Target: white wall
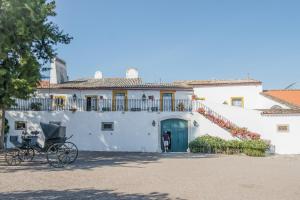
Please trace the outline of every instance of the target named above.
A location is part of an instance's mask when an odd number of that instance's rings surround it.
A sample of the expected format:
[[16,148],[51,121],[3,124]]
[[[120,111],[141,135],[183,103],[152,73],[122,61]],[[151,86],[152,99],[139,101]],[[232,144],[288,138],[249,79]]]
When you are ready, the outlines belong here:
[[[265,115],[261,115],[260,111],[246,109],[218,104],[210,102],[205,102],[205,105],[209,106],[213,110],[218,113],[242,127],[245,127],[252,131],[259,133],[263,139],[271,140],[272,144],[276,146],[276,153],[283,154],[300,154],[300,115]],[[289,133],[281,133],[277,131],[277,124],[288,124],[290,128]]]
[[[22,132],[14,130],[14,121],[28,121],[28,127],[39,128],[39,122],[61,121],[63,125],[67,127],[67,135],[74,135],[73,141],[77,144],[80,150],[115,151],[135,151],[156,152],[160,152],[160,121],[166,119],[175,118],[184,119],[189,122],[189,141],[201,135],[208,134],[218,136],[227,139],[233,139],[229,133],[208,120],[198,113],[182,112],[108,112],[103,113],[94,111],[88,112],[84,112],[78,111],[74,113],[67,111],[46,112],[40,111],[30,111],[26,112],[12,111],[8,111],[5,117],[9,119],[10,127],[10,135],[16,135]],[[300,154],[300,115],[272,116],[263,115],[258,111],[223,105],[210,102],[205,102],[211,109],[232,121],[241,127],[246,127],[251,131],[259,133],[263,139],[271,140],[272,144],[276,146],[276,153],[283,154]],[[101,122],[115,122],[115,131],[101,131]],[[288,124],[290,129],[288,133],[283,133],[277,132],[277,124]],[[199,127],[194,127],[194,120],[198,123]],[[156,123],[156,127],[151,126],[154,119]]]
[[[225,139],[232,139],[231,135],[226,131],[220,128],[199,114],[195,113],[167,112],[112,112],[102,113],[91,111],[93,112],[77,112],[73,113],[68,111],[47,112],[41,111],[31,111],[27,112],[11,111],[6,112],[6,117],[9,121],[10,129],[9,135],[20,135],[22,131],[13,130],[15,121],[27,121],[27,130],[40,130],[39,124],[40,122],[61,121],[63,126],[67,126],[67,134],[69,137],[72,133],[74,136],[71,140],[77,145],[80,150],[101,151],[128,151],[151,152],[160,152],[160,122],[165,119],[176,118],[187,120],[189,125],[189,142],[201,135],[208,134],[219,136]],[[101,131],[101,122],[114,122],[115,127],[114,131]],[[194,126],[194,119],[199,124],[198,128]],[[155,127],[151,126],[154,119],[156,123]]]
[[50,77],[50,83],[53,84],[62,83],[68,81],[67,70],[67,68],[64,62],[65,61],[60,61],[60,59],[56,58],[51,62]]
[[268,109],[272,107],[274,105],[279,105],[283,107],[284,108],[288,108],[284,105],[280,104],[265,97],[260,94],[262,91],[262,85],[240,85],[236,86],[211,86],[195,87],[194,90],[195,95],[200,98],[205,98],[205,101],[219,103],[217,104],[222,104],[226,101],[230,106],[231,104],[231,97],[243,97],[244,99],[244,108],[249,109],[261,109],[265,108]]

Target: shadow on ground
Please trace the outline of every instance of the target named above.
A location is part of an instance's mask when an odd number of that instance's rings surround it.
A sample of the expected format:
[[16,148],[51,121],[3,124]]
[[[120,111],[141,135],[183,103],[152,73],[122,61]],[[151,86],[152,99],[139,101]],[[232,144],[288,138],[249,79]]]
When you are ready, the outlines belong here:
[[[162,193],[154,192],[147,194],[128,194],[124,193],[116,192],[112,190],[106,190],[84,189],[73,189],[71,190],[64,190],[60,191],[52,190],[28,191],[13,192],[7,193],[2,193],[1,196],[2,199],[11,200],[69,200],[79,200],[83,199],[88,200],[146,200],[171,200],[168,193]],[[171,198],[178,200],[185,200],[180,198]]]
[[[141,168],[145,165],[149,163],[159,162],[160,159],[164,159],[168,158],[173,159],[184,159],[207,158],[216,157],[216,155],[191,154],[185,153],[162,153],[164,154],[156,153],[140,153],[118,152],[93,152],[83,151],[78,153],[79,155],[75,163],[64,168],[60,168],[56,169],[49,166],[46,162],[46,155],[42,154],[36,155],[33,161],[29,162],[24,162],[19,166],[7,166],[4,157],[4,153],[0,153],[0,173],[8,173],[27,170],[35,171],[38,170],[51,170],[55,171],[72,170],[83,169],[87,170],[107,166],[113,167],[118,166],[126,167]],[[133,163],[135,165],[129,165]]]

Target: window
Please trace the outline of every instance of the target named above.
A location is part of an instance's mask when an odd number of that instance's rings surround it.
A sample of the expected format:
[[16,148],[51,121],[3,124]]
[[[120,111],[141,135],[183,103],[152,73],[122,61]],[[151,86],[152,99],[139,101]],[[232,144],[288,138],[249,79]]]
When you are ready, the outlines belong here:
[[231,100],[231,105],[234,106],[240,107],[244,107],[244,98],[242,97],[232,97]]
[[114,129],[114,123],[112,122],[102,122],[102,130],[105,131],[113,131]]
[[66,101],[66,97],[64,96],[55,96],[54,98],[54,102],[55,106],[59,107],[63,107],[65,105]]
[[26,122],[24,121],[15,121],[15,130],[25,130],[26,128]]
[[98,97],[96,96],[86,96],[86,110],[89,111],[97,111],[98,109]]
[[280,124],[282,125],[277,125],[277,132],[289,132],[289,125],[285,124]]

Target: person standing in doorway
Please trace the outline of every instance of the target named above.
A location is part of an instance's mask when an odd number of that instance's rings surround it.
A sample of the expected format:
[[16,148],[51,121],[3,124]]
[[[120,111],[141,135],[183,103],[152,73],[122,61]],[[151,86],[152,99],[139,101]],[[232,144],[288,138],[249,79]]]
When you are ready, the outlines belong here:
[[167,152],[169,147],[170,141],[170,137],[167,131],[166,130],[163,134],[162,138],[164,147],[164,152]]

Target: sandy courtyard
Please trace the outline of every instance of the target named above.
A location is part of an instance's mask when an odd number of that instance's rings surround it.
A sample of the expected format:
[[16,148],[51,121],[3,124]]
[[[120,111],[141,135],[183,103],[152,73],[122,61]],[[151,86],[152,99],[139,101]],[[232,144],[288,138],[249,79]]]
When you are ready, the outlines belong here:
[[254,158],[243,156],[213,156],[178,154],[169,155],[134,153],[112,153],[80,152],[80,156],[76,164],[66,169],[54,169],[50,168],[40,160],[17,167],[7,167],[3,161],[3,155],[0,159],[0,199],[49,199],[53,200],[62,199],[99,199],[103,200],[130,199],[136,200],[161,199],[175,199],[216,200],[220,199],[229,200],[253,199],[258,200],[300,200],[300,156],[275,156],[263,158]]

